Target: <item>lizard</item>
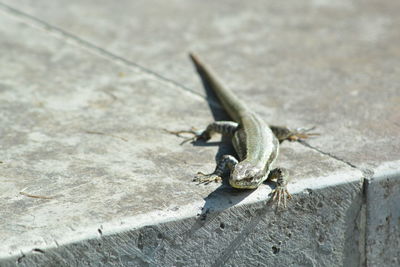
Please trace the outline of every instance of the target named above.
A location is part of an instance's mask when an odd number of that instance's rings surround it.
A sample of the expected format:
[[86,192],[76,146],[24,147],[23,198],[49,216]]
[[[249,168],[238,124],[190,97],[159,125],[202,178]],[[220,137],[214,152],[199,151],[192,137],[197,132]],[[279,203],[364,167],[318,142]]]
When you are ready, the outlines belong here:
[[232,143],[237,156],[229,155],[222,156],[213,172],[209,174],[198,172],[193,180],[202,183],[208,183],[214,181],[218,182],[222,180],[222,175],[229,170],[229,183],[233,188],[244,189],[253,189],[257,188],[265,181],[275,181],[276,186],[272,193],[271,201],[278,201],[278,208],[282,204],[286,207],[287,200],[292,197],[286,188],[289,180],[289,171],[285,168],[278,167],[273,169],[272,167],[279,153],[279,144],[285,140],[295,141],[319,134],[313,133],[306,133],[315,128],[291,130],[287,127],[268,125],[240,99],[230,89],[225,86],[211,69],[201,61],[196,54],[188,53],[198,72],[214,92],[224,108],[233,121],[216,121],[208,125],[206,129],[202,131],[191,130],[179,131],[168,131],[180,137],[184,133],[193,134],[193,137],[186,139],[183,143],[188,141],[209,140],[214,133],[218,133],[230,136],[232,139]]

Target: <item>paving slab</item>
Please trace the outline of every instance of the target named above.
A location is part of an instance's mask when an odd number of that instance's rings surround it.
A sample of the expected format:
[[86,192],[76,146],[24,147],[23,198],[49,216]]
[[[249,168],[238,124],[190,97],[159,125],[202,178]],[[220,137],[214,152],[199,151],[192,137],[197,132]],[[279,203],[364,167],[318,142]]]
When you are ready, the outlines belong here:
[[[210,116],[207,104],[186,92],[174,89],[130,68],[89,53],[58,38],[7,17],[1,15],[1,43],[3,52],[0,57],[1,145],[1,202],[0,215],[1,256],[13,255],[22,251],[30,251],[34,247],[53,245],[58,238],[75,240],[88,233],[77,229],[98,227],[104,222],[130,216],[135,213],[152,211],[156,208],[163,209],[172,205],[181,206],[192,200],[202,200],[213,186],[208,188],[195,186],[187,179],[197,170],[196,165],[187,166],[187,161],[196,153],[206,150],[212,159],[214,147],[206,149],[180,146],[175,137],[159,138],[164,135],[163,128],[172,128],[191,123],[206,124],[205,118]],[[191,121],[185,115],[189,106],[197,110],[198,118]],[[183,101],[176,104],[178,98]]]
[[[378,221],[384,216],[375,206],[364,205],[364,200],[391,203],[385,212],[396,220],[395,205],[398,195],[394,190],[388,200],[382,200],[379,191],[363,191],[363,176],[379,181],[385,171],[392,170],[390,181],[396,189],[398,184],[399,116],[399,69],[395,59],[399,54],[398,3],[388,1],[314,2],[296,1],[281,3],[255,1],[251,6],[241,1],[220,2],[204,1],[153,1],[120,1],[118,5],[105,1],[38,2],[17,0],[0,3],[1,46],[4,53],[0,54],[1,148],[4,152],[1,161],[0,252],[0,263],[27,265],[87,265],[95,263],[129,265],[243,265],[252,262],[256,264],[339,265],[353,266],[365,263],[367,255],[385,255],[384,263],[395,263],[393,245],[399,240],[390,235],[377,238],[369,233],[378,226],[395,234],[396,224]],[[237,93],[270,123],[299,127],[316,125],[322,135],[305,143],[283,143],[278,165],[291,169],[293,178],[288,188],[295,195],[286,212],[277,214],[266,202],[271,188],[267,184],[254,191],[238,192],[225,185],[198,186],[190,181],[196,171],[211,171],[216,163],[213,158],[232,148],[217,142],[209,146],[179,146],[180,139],[164,133],[163,129],[179,129],[207,124],[215,113],[203,98],[204,90],[186,55],[189,50],[196,50]],[[377,250],[374,242],[387,244],[388,249]],[[377,222],[366,223],[374,213],[380,217]]]
[[346,1],[302,1],[292,0],[283,2],[255,0],[250,4],[244,1],[197,1],[175,0],[167,2],[160,0],[150,2],[122,0],[117,4],[107,1],[69,1],[67,5],[61,1],[7,0],[5,3],[82,39],[142,66],[197,92],[203,92],[187,62],[187,51],[195,50],[220,73],[224,80],[270,122],[299,127],[316,125],[323,136],[309,141],[311,145],[337,158],[371,172],[382,163],[399,160],[400,96],[399,82],[400,70],[397,59],[400,54],[400,19],[398,15],[400,2],[388,0]]
[[[1,72],[1,148],[3,152],[1,162],[1,242],[1,258],[4,264],[20,263],[28,266],[55,263],[49,251],[53,249],[59,253],[66,253],[64,264],[71,264],[82,257],[82,246],[86,247],[90,263],[91,248],[84,242],[92,242],[103,235],[112,237],[117,233],[122,233],[146,226],[171,221],[181,221],[185,218],[198,218],[206,204],[215,209],[219,204],[209,204],[204,200],[217,189],[219,185],[198,186],[190,181],[193,174],[200,169],[205,171],[213,169],[213,158],[217,152],[217,146],[179,146],[179,138],[162,132],[164,128],[175,129],[191,123],[205,125],[211,114],[205,100],[117,61],[106,59],[68,42],[64,38],[35,28],[12,17],[1,16],[1,44],[6,52],[0,56]],[[338,229],[345,231],[344,215],[361,194],[361,172],[343,163],[299,144],[283,144],[281,160],[284,166],[293,170],[293,182],[290,189],[293,193],[326,187],[330,184],[353,184],[342,194],[332,196],[346,202],[343,214],[339,215]],[[254,192],[241,193],[222,185],[224,194],[215,193],[217,200],[224,199],[223,209],[236,204],[263,203],[262,209],[274,210],[264,203],[272,189],[267,185]],[[235,217],[225,222],[233,227],[237,224]],[[124,259],[122,248],[117,260]],[[68,245],[80,250],[67,250]],[[182,228],[175,226],[177,231]]]

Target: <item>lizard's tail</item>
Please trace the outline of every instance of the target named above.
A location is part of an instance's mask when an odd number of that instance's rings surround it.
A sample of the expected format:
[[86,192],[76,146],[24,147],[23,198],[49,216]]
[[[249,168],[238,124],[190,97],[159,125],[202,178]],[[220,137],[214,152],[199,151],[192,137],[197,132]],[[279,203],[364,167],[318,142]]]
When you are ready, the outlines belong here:
[[193,53],[188,53],[195,66],[197,70],[201,76],[214,92],[217,96],[224,108],[232,118],[235,121],[239,122],[242,114],[249,111],[247,109],[240,99],[229,89],[224,86],[223,85],[218,78],[211,69],[211,68],[202,63],[200,59]]

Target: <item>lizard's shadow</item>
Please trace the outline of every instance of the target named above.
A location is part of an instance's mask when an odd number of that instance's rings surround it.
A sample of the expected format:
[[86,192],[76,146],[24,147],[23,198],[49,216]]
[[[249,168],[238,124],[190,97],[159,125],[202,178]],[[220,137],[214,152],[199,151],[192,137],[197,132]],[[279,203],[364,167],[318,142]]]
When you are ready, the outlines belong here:
[[[206,99],[212,114],[214,121],[232,121],[232,120],[227,113],[220,104],[217,97],[212,88],[211,85],[207,79],[207,77],[200,69],[195,66],[197,72],[199,76],[204,89],[206,94]],[[213,141],[209,142],[205,142],[204,140],[198,140],[192,143],[195,146],[218,146],[218,150],[215,156],[215,163],[217,164],[219,159],[224,155],[228,154],[237,157],[236,153],[231,142],[231,137],[221,135],[221,141],[217,142]],[[205,199],[207,205],[207,198],[211,196],[214,192],[216,195],[218,191],[225,186],[229,187],[227,179],[223,179],[222,184],[219,188],[212,193]],[[204,211],[210,208],[205,206],[203,208]]]
[[197,214],[197,218],[191,228],[186,232],[184,236],[187,237],[192,236],[199,230],[207,224],[209,224],[216,220],[220,220],[220,213],[239,203],[255,190],[239,190],[233,188],[228,185],[223,184],[212,192],[206,197],[204,199],[205,203],[201,209],[201,213]]
[[[205,75],[201,70],[196,67],[196,70],[199,76],[205,91],[206,95],[206,99],[215,122],[216,121],[233,121],[219,103],[216,95],[213,91],[210,84],[207,79]],[[201,140],[191,143],[195,146],[214,146],[218,145],[218,150],[215,157],[216,163],[224,154],[236,155],[236,154],[231,143],[231,138],[225,136],[221,136],[221,142],[205,142]]]

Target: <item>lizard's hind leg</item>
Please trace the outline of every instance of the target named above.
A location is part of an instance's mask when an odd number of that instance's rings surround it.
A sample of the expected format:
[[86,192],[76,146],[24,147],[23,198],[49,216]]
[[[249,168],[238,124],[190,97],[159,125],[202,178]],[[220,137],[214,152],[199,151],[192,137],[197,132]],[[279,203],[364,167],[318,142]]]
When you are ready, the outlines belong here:
[[291,198],[291,196],[287,189],[287,184],[289,180],[289,172],[287,169],[283,168],[274,168],[270,173],[266,181],[270,181],[275,180],[276,182],[276,187],[272,192],[272,197],[270,201],[277,201],[277,207],[279,207],[283,201],[283,206],[286,207],[287,205],[287,200]]
[[230,155],[224,155],[219,161],[214,172],[210,174],[205,174],[199,171],[193,180],[193,181],[201,183],[205,183],[207,184],[211,182],[217,182],[222,181],[221,177],[224,173],[228,171],[228,170],[231,171],[238,162],[238,161],[234,156]]
[[316,136],[320,134],[318,133],[308,133],[311,131],[315,129],[315,127],[312,127],[307,129],[303,128],[299,128],[294,130],[289,129],[288,127],[278,126],[270,126],[270,128],[276,137],[279,141],[281,144],[284,140],[293,141],[297,141],[301,139],[306,139],[310,137],[311,136]]
[[[199,139],[202,134],[202,131],[198,131],[193,127],[189,130],[172,131],[165,129],[163,130],[167,132],[168,133],[173,134],[179,137],[186,138],[179,144],[182,145],[188,142],[194,142]],[[183,135],[184,134],[190,134],[194,136],[188,138]]]
[[182,134],[192,134],[193,136],[194,137],[186,138],[181,144],[181,145],[187,142],[194,142],[198,140],[202,140],[206,141],[209,140],[214,133],[219,133],[224,135],[233,136],[234,132],[236,131],[238,127],[238,123],[231,121],[216,121],[214,122],[209,124],[205,130],[203,131],[198,131],[193,128],[190,130],[177,131],[173,131],[165,130],[169,133],[176,135],[183,138]]

